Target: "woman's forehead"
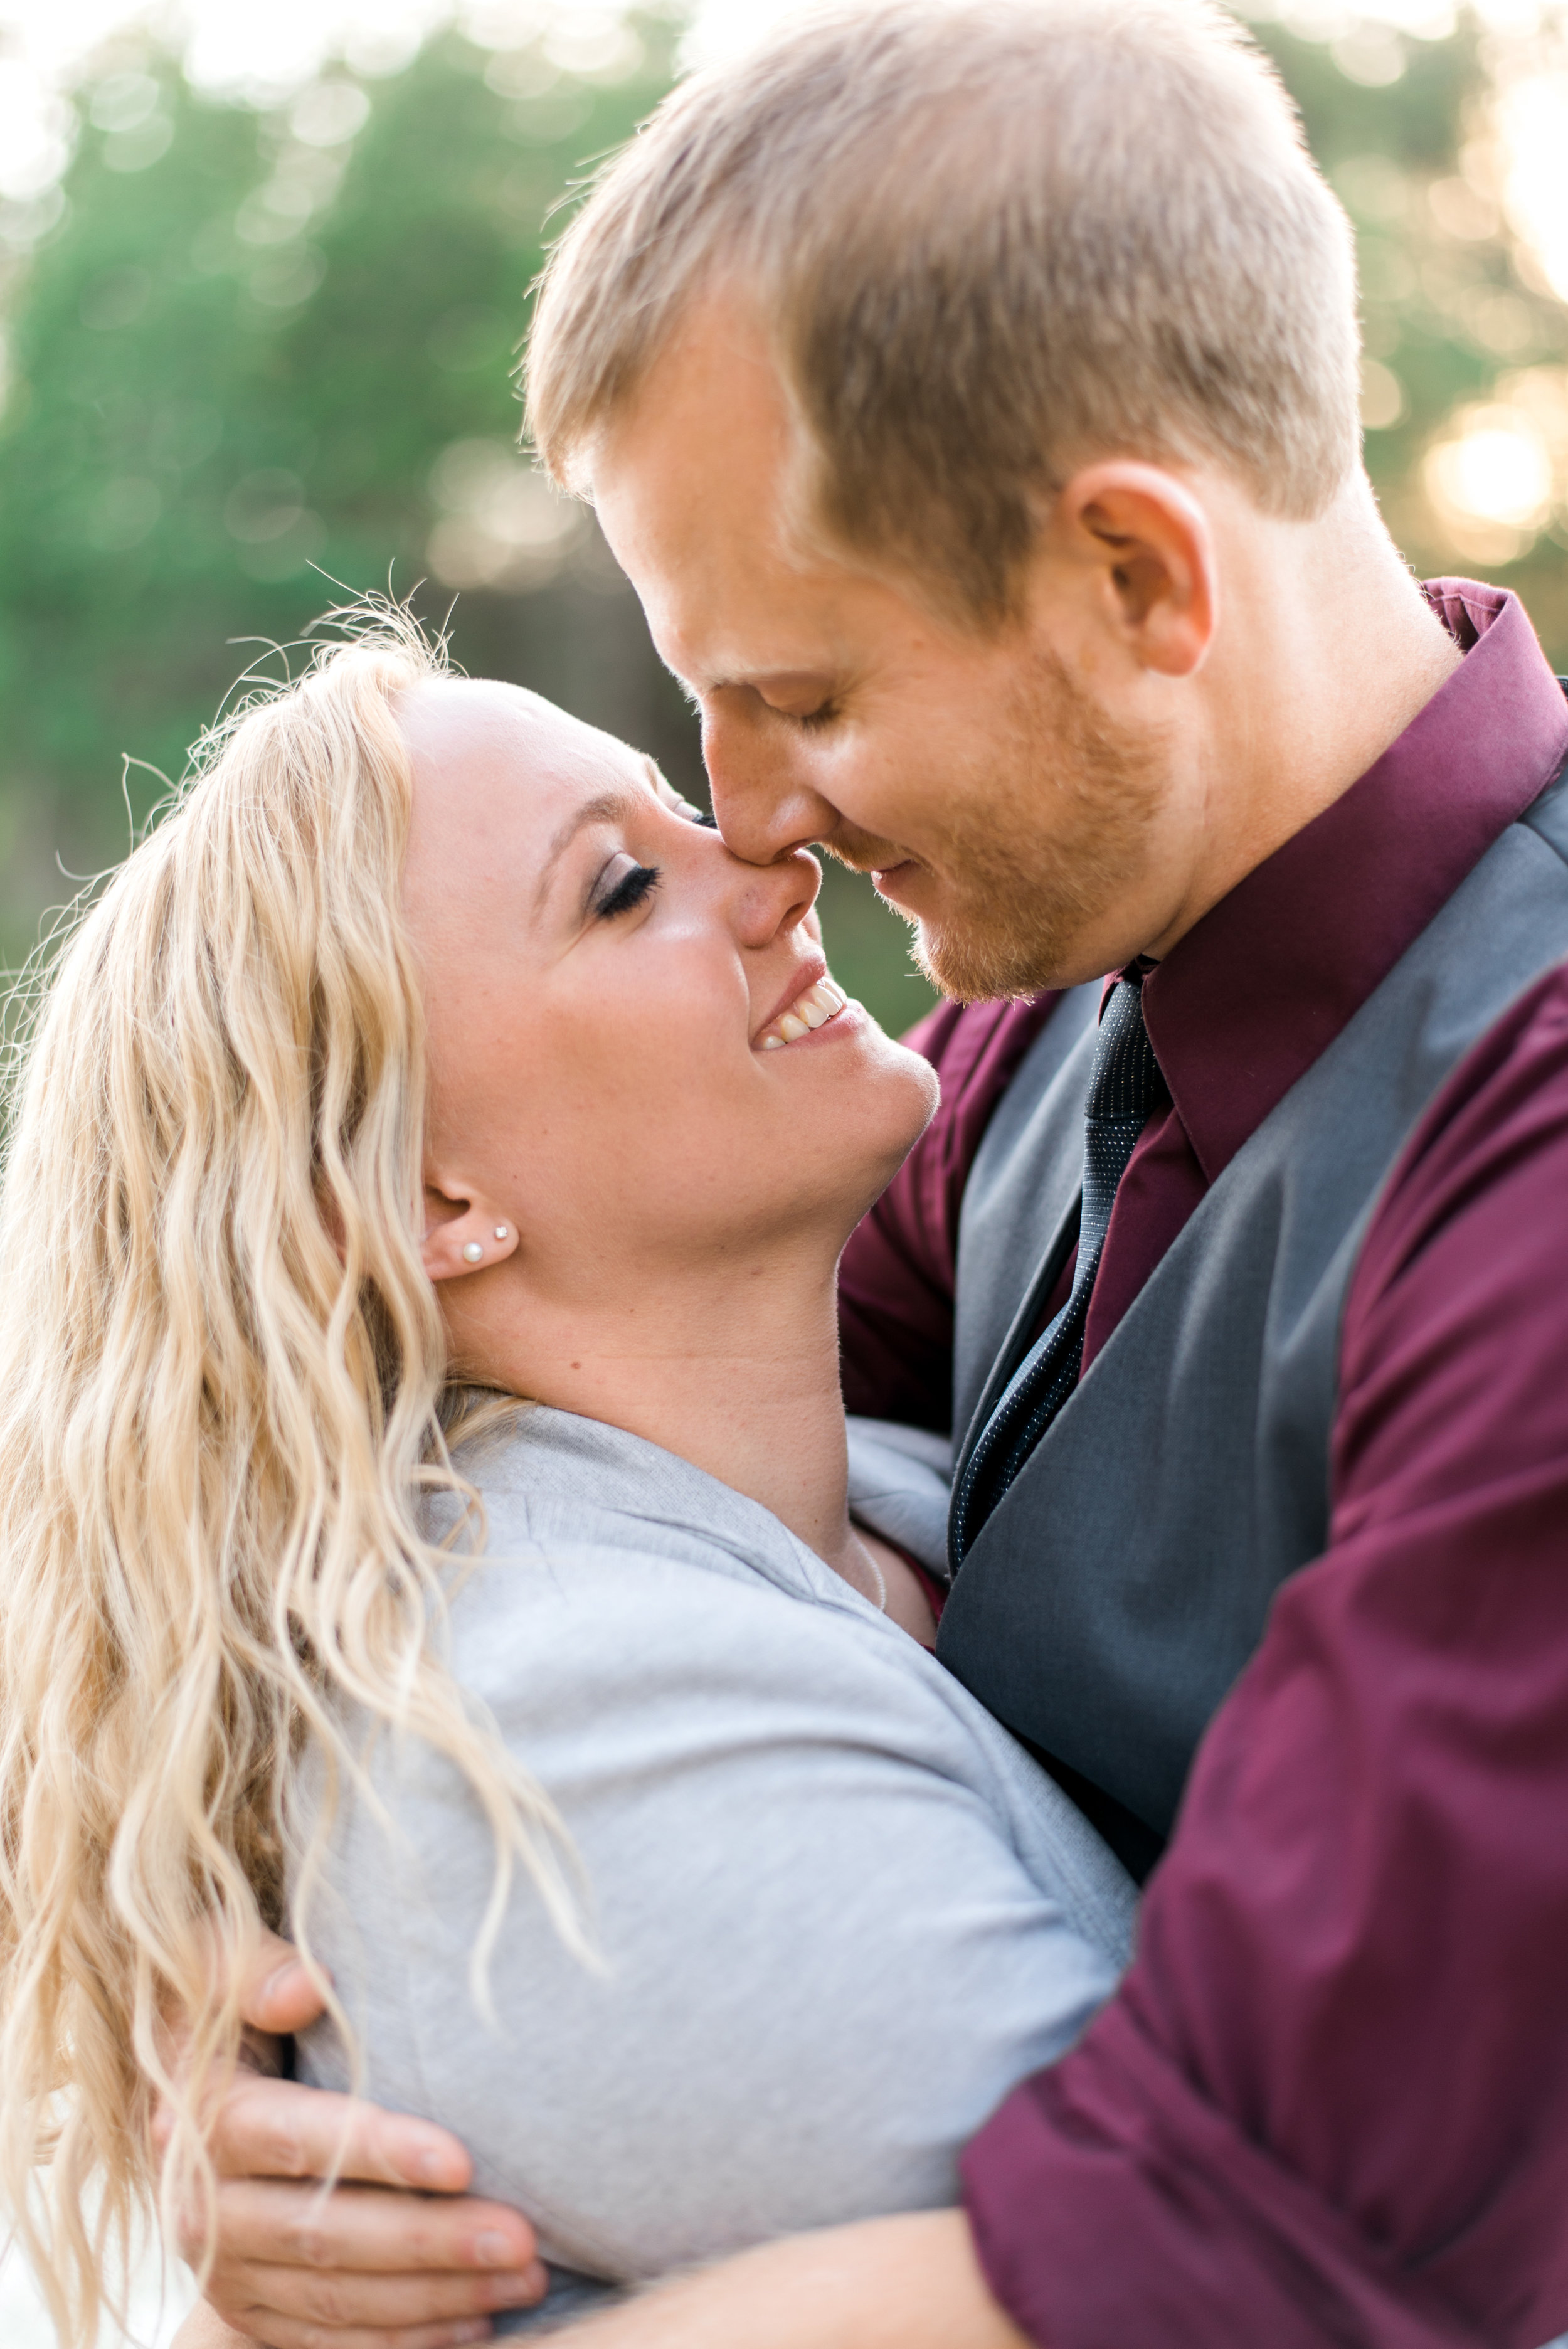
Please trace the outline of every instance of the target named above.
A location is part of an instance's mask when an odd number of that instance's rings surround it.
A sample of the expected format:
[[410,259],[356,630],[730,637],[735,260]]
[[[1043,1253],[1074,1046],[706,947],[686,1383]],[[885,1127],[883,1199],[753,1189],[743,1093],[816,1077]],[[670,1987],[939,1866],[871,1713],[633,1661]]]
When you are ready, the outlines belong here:
[[521,688],[492,681],[439,678],[425,680],[401,698],[397,714],[413,759],[413,808],[404,880],[404,906],[419,930],[429,925],[446,931],[456,918],[483,927],[491,898],[497,919],[514,920],[517,888],[526,874],[541,871],[553,842],[579,808],[613,792],[649,788],[646,762],[624,746]]
[[520,766],[544,778],[558,774],[565,777],[586,766],[593,770],[593,788],[601,787],[609,769],[617,771],[634,756],[611,737],[576,719],[541,696],[517,685],[493,680],[440,678],[423,680],[400,698],[397,717],[418,767],[490,766],[514,777]]

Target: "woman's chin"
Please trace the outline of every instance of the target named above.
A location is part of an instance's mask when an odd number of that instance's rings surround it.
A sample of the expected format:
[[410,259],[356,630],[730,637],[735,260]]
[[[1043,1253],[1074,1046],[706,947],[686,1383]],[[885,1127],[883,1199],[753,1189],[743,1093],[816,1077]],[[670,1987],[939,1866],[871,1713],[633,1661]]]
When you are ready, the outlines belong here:
[[940,1102],[940,1084],[934,1068],[920,1055],[892,1040],[863,1011],[856,1052],[845,1054],[841,1063],[844,1081],[821,1087],[807,1112],[817,1142],[828,1143],[861,1200],[854,1220],[870,1206],[891,1181],[927,1126]]
[[874,1067],[874,1081],[887,1089],[891,1104],[895,1089],[906,1105],[906,1114],[915,1120],[910,1140],[917,1139],[940,1102],[940,1081],[935,1071],[923,1055],[892,1038],[867,1013],[861,1013],[865,1030],[864,1048]]

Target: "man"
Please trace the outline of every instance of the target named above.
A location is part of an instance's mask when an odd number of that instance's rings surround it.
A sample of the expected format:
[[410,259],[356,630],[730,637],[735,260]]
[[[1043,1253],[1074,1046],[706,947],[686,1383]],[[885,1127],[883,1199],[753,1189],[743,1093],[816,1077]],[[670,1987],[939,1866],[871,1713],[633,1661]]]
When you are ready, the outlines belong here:
[[[1568,1930],[1568,711],[1511,597],[1455,583],[1418,589],[1383,531],[1358,461],[1351,243],[1266,68],[1220,18],[1160,0],[911,0],[801,26],[672,98],[570,232],[542,298],[531,376],[535,429],[551,469],[591,495],[666,660],[698,701],[717,819],[733,847],[759,864],[810,840],[874,873],[951,996],[1046,1000],[938,1015],[928,1038],[947,1092],[941,1122],[846,1262],[846,1382],[858,1408],[952,1426],[958,1447],[944,1658],[1057,1773],[1149,1886],[1136,1966],[1078,2049],[1008,2100],[967,2155],[965,2206],[770,2246],[583,2326],[603,2349],[964,2349],[1539,2342],[1568,2320],[1568,2044],[1558,1957]],[[251,2087],[230,2110],[220,2306],[272,2344],[434,2344],[473,2312],[531,2290],[527,2231],[499,2212],[418,2205],[418,2247],[397,2251],[397,2207],[368,2191],[313,2221],[325,2302],[286,2231],[310,2190],[237,2176],[315,2169],[335,2117],[286,2087]],[[360,2174],[462,2184],[458,2149],[415,2124],[372,2121],[356,2145]],[[286,1973],[257,2017],[286,2027],[309,2002]],[[506,2266],[487,2300],[474,2231]]]

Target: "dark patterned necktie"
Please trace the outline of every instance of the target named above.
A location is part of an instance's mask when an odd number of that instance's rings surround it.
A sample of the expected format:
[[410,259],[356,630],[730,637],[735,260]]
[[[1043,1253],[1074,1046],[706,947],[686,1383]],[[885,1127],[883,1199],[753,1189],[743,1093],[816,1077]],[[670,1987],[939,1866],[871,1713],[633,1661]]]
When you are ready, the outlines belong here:
[[1107,1000],[1100,1023],[1086,1112],[1086,1142],[1078,1255],[1070,1297],[1021,1363],[983,1430],[961,1477],[953,1515],[953,1564],[957,1567],[1078,1381],[1088,1307],[1117,1190],[1150,1111],[1169,1096],[1145,1030],[1140,973],[1121,978]]

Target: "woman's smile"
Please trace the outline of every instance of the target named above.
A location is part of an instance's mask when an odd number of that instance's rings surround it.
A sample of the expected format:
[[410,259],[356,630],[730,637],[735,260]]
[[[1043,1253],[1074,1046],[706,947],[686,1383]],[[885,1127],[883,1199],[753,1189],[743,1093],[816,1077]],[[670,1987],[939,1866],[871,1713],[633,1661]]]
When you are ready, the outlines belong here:
[[787,1000],[783,1009],[773,1013],[756,1040],[756,1049],[771,1051],[802,1040],[841,1017],[850,1004],[846,994],[824,971],[798,988]]

